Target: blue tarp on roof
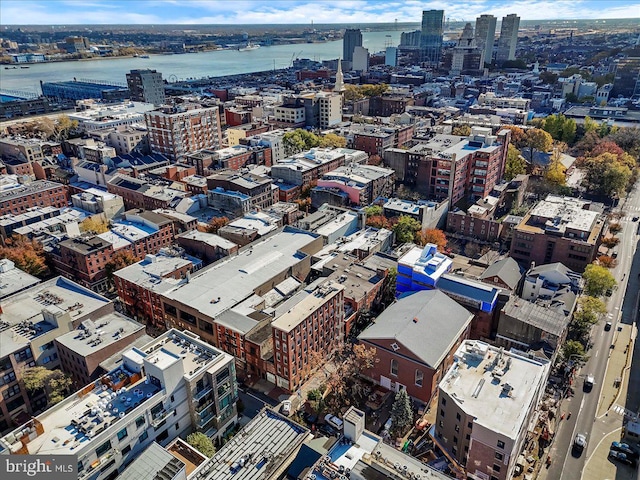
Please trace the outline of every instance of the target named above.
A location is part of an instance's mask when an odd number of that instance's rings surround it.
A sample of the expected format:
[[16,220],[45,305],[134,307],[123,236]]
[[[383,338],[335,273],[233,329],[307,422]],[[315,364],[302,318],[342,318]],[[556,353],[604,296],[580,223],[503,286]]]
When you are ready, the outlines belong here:
[[461,299],[468,299],[474,303],[481,310],[485,312],[491,312],[495,307],[498,297],[499,289],[483,283],[473,281],[452,275],[443,275],[439,280],[437,284],[437,288],[445,293],[450,293],[454,298],[458,297]]

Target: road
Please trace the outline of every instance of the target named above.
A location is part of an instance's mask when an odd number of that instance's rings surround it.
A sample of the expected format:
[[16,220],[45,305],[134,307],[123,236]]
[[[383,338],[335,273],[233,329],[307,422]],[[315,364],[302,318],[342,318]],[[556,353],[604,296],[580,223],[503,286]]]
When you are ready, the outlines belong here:
[[[640,184],[636,184],[621,209],[626,214],[620,222],[624,229],[618,234],[620,242],[617,248],[618,254],[617,260],[618,264],[613,272],[619,285],[607,303],[608,312],[606,318],[593,327],[591,335],[593,346],[589,353],[589,359],[577,374],[575,385],[575,395],[565,400],[562,405],[562,412],[572,411],[571,419],[560,422],[550,453],[553,463],[545,475],[547,479],[580,480],[586,460],[602,437],[605,432],[599,431],[607,425],[599,426],[594,430],[598,402],[601,398],[604,377],[611,346],[615,340],[618,325],[623,323],[628,324],[634,321],[637,304],[638,281],[636,277],[640,272],[640,267],[634,259],[638,239],[637,234],[638,223],[632,221],[634,216],[640,216]],[[587,449],[578,456],[572,450],[572,442],[578,432],[586,435],[588,443]],[[588,374],[594,374],[596,384],[590,392],[583,392],[584,377]],[[614,327],[608,332],[603,329],[605,321],[611,321]],[[630,277],[633,277],[628,293],[627,288]]]

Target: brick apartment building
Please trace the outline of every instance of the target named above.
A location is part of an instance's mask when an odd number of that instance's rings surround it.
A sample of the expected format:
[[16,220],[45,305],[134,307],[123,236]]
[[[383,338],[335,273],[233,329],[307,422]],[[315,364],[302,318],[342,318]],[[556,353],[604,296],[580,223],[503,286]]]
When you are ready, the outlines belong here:
[[34,207],[42,207],[51,206],[59,208],[68,206],[69,201],[67,187],[64,185],[46,180],[39,180],[27,183],[22,183],[14,176],[2,176],[0,179],[0,216],[8,214],[21,214]]
[[175,106],[167,106],[145,113],[145,120],[149,135],[149,144],[152,152],[162,154],[173,161],[182,159],[185,155],[205,149],[215,149],[220,146],[222,138],[221,132],[219,110],[215,107],[203,108],[199,105],[191,104],[182,104]]
[[283,161],[273,165],[271,171],[272,178],[289,184],[301,186],[314,185],[321,176],[346,164],[345,155],[340,149],[317,148],[313,148],[308,151],[297,154]]
[[216,189],[223,189],[228,192],[237,192],[249,197],[247,202],[252,209],[264,209],[269,207],[278,201],[277,192],[273,187],[273,180],[269,177],[258,175],[251,173],[241,173],[234,170],[225,170],[207,177],[207,189],[211,195],[215,193]]
[[537,265],[560,262],[574,271],[581,272],[595,259],[600,242],[604,223],[602,216],[599,212],[589,210],[590,202],[574,198],[549,195],[524,216],[513,232],[510,255],[523,266],[529,266],[533,261]]
[[329,281],[321,284],[311,292],[301,292],[302,299],[289,310],[277,318],[271,323],[273,338],[274,363],[276,371],[276,385],[290,392],[296,391],[327,356],[335,350],[342,341],[344,330],[344,286],[335,282]]

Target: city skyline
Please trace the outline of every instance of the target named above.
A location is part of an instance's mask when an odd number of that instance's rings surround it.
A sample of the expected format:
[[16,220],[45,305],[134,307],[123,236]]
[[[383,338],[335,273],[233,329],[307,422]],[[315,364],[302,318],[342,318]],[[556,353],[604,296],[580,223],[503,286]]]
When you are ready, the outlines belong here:
[[209,0],[150,0],[137,2],[94,0],[83,2],[75,0],[4,0],[0,5],[0,14],[3,26],[28,24],[33,25],[112,24],[268,24],[345,23],[377,23],[382,21],[391,22],[420,22],[423,10],[444,9],[448,20],[471,21],[482,14],[492,14],[499,18],[514,13],[524,20],[607,19],[635,18],[640,10],[640,1],[636,0],[478,0],[471,2],[447,2],[442,0],[416,1],[339,0],[277,0],[268,2],[247,0],[233,2]]

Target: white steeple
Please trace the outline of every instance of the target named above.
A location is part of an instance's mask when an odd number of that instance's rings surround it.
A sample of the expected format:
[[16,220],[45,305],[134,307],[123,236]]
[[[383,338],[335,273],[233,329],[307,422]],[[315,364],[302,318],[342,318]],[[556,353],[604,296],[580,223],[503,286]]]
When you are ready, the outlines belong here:
[[336,75],[336,79],[335,84],[333,90],[334,92],[338,92],[340,93],[345,91],[344,78],[343,72],[342,71],[341,60],[339,57]]

